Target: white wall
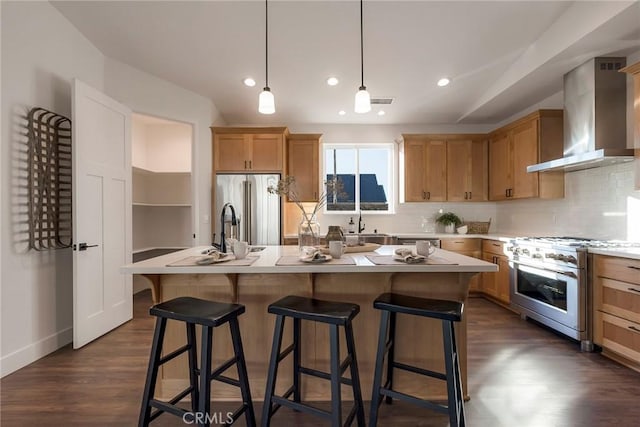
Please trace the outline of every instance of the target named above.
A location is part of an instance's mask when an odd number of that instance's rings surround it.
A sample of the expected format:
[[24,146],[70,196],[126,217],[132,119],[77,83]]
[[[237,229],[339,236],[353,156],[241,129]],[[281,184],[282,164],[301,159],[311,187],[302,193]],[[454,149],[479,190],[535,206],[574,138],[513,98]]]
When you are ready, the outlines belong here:
[[76,77],[99,89],[103,88],[104,56],[82,36],[47,2],[2,3],[2,129],[1,159],[3,175],[1,192],[3,217],[1,226],[2,268],[1,292],[2,300],[1,374],[5,375],[72,341],[72,254],[70,249],[43,252],[27,251],[24,231],[25,211],[25,196],[16,185],[24,182],[24,174],[19,170],[25,141],[18,136],[18,126],[29,109],[38,106],[71,117],[71,78]]
[[2,79],[1,210],[4,214],[1,218],[1,325],[0,372],[3,376],[32,362],[72,340],[72,254],[70,250],[39,252],[27,251],[24,239],[25,196],[17,186],[23,178],[19,168],[25,143],[18,136],[17,124],[34,105],[71,117],[71,80],[76,77],[139,112],[194,124],[194,173],[197,177],[196,203],[200,232],[197,241],[210,244],[210,225],[201,218],[209,213],[211,162],[209,125],[222,124],[217,111],[209,100],[120,63],[108,59],[83,36],[48,2],[1,2]]

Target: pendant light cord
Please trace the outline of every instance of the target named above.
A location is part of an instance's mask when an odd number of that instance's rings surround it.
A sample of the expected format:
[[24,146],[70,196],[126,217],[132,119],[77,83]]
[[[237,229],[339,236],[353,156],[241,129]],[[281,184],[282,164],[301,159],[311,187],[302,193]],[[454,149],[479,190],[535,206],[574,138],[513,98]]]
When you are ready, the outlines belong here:
[[364,77],[363,56],[363,0],[360,0],[360,22],[361,32],[360,36],[361,40],[361,88],[364,88]]
[[269,87],[268,82],[268,0],[265,0],[265,84],[267,88]]

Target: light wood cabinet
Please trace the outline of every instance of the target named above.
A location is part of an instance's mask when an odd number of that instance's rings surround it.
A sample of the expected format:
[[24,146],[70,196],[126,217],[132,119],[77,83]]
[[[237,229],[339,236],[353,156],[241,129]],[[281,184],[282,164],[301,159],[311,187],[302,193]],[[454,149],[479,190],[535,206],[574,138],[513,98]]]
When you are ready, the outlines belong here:
[[560,198],[564,196],[564,175],[562,171],[557,172],[531,173],[526,172],[527,166],[553,159],[563,157],[563,121],[562,110],[540,110],[518,120],[491,133],[489,145],[489,190],[490,200],[499,200],[529,198]]
[[[441,240],[441,248],[447,250],[475,258],[480,259],[482,258],[481,246],[482,239],[470,238],[445,238]],[[469,288],[470,292],[481,292],[481,274],[476,274],[470,279]]]
[[287,175],[295,177],[296,191],[300,200],[306,202],[314,202],[318,201],[320,185],[319,184],[319,164],[320,144],[321,134],[290,134],[287,139]]
[[284,164],[284,144],[287,128],[227,128],[213,127],[213,158],[214,172],[282,172]]
[[594,342],[603,348],[603,354],[640,372],[640,260],[598,255],[594,255],[594,280]]
[[634,64],[619,70],[632,75],[634,82],[634,113],[633,115],[634,139],[635,167],[635,188],[640,191],[640,61]]
[[482,260],[496,264],[499,268],[499,272],[482,273],[482,291],[486,294],[503,303],[506,305],[510,304],[510,275],[508,259],[504,252],[504,242],[496,240],[490,240],[486,239],[482,241]]
[[405,191],[405,201],[410,202],[441,201],[446,200],[446,141],[432,139],[427,135],[404,135],[404,149],[405,169],[404,173]]
[[480,138],[472,139],[447,139],[447,201],[484,201],[488,200],[488,143],[486,137],[482,136]]

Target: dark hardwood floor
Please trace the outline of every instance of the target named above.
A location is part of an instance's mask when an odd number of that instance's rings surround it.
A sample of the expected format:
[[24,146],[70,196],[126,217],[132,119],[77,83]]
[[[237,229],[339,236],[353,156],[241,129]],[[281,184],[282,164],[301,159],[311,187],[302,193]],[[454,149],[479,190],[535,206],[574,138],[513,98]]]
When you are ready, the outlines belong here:
[[[516,315],[481,298],[471,298],[466,308],[469,321],[469,391],[472,399],[466,403],[468,425],[472,427],[542,427],[637,426],[640,418],[640,375],[595,353],[581,353],[578,345],[534,324],[522,320]],[[0,380],[0,423],[2,427],[25,426],[136,426],[154,321],[148,314],[150,292],[136,294],[134,320],[77,351],[68,346]],[[381,407],[379,426],[407,427],[422,426],[448,426],[447,416],[398,402]],[[282,409],[273,419],[272,426],[327,426],[323,419]],[[184,426],[180,419],[169,415],[163,415],[151,425],[162,426]],[[211,411],[227,411],[235,405],[215,403]],[[256,403],[256,412],[259,416],[261,405]]]

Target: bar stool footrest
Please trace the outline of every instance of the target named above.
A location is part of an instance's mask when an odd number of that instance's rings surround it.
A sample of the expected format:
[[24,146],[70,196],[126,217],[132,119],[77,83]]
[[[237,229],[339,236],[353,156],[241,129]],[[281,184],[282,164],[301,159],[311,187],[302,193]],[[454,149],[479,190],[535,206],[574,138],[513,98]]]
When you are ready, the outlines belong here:
[[167,412],[179,417],[182,417],[186,413],[190,411],[180,408],[169,402],[165,402],[154,399],[150,399],[150,406],[155,408],[158,410],[152,414],[151,419],[152,419],[158,416],[163,412]]
[[390,397],[395,399],[399,399],[424,408],[434,410],[443,413],[448,413],[448,407],[445,405],[438,404],[430,401],[418,398],[414,396],[403,393],[389,389],[385,388],[380,388],[380,394],[384,396]]
[[446,380],[447,379],[445,374],[425,369],[397,362],[393,362],[392,366],[399,369],[430,377],[442,380]]
[[[330,374],[325,372],[314,369],[300,366],[300,373],[320,378],[327,380],[331,380]],[[352,381],[350,378],[343,377],[339,378],[341,383],[347,385],[352,386]],[[345,372],[343,370],[341,373]]]
[[285,406],[294,410],[302,412],[311,413],[315,415],[320,416],[327,419],[330,419],[332,415],[330,412],[322,410],[318,408],[289,400],[280,396],[274,396],[272,397],[272,401],[281,406]]

